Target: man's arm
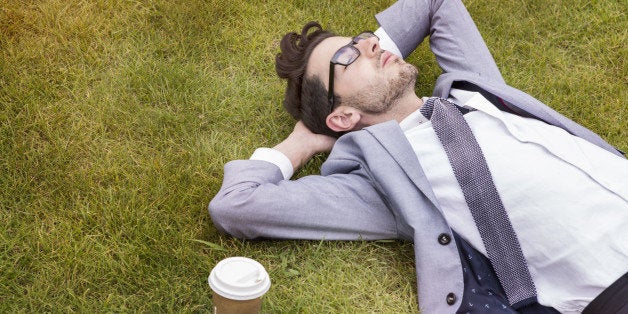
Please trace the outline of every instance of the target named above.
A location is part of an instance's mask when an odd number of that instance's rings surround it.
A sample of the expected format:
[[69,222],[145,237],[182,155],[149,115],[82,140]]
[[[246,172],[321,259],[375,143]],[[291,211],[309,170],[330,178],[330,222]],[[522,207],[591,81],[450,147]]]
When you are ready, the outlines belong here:
[[[388,239],[397,237],[396,223],[393,216],[374,187],[368,176],[358,164],[349,160],[335,160],[332,156],[327,162],[329,168],[335,170],[334,174],[326,176],[307,176],[295,181],[286,180],[278,167],[270,162],[258,160],[237,160],[225,164],[224,180],[221,189],[210,203],[209,208],[213,223],[221,230],[239,238],[332,239],[352,240],[361,239]],[[335,140],[325,136],[313,134],[299,122],[290,136],[274,148],[286,155],[296,169],[303,165],[315,153],[329,150]]]
[[401,0],[375,16],[379,24],[392,39],[405,58],[423,41],[425,37],[430,36],[430,47],[444,72],[469,72],[489,80],[504,83],[503,78],[476,26],[463,4],[458,0]]

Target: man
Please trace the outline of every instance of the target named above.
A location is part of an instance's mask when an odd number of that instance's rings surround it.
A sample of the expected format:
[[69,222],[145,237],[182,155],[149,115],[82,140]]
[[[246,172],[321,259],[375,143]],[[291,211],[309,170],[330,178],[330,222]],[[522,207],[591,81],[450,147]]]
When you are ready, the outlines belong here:
[[[209,206],[215,226],[238,238],[335,239],[406,239],[415,243],[419,306],[424,313],[480,312],[577,313],[585,310],[594,313],[626,310],[628,199],[628,164],[620,152],[590,131],[554,111],[532,97],[505,84],[480,35],[462,3],[457,0],[400,1],[376,16],[381,28],[375,33],[363,33],[353,38],[335,36],[308,22],[300,35],[288,34],[282,41],[276,65],[278,74],[289,81],[283,105],[298,121],[291,135],[272,149],[258,148],[250,159],[226,163],[223,186]],[[498,270],[500,265],[478,224],[463,183],[459,183],[454,164],[444,145],[433,117],[437,106],[451,106],[457,109],[476,140],[507,217],[505,226],[514,230],[516,248],[523,257],[515,264],[524,268],[522,276]],[[440,99],[417,96],[413,90],[418,69],[402,60],[429,35],[431,48],[444,72],[439,78],[433,94]],[[316,153],[332,150],[319,175],[290,181],[291,174]],[[531,293],[514,299],[512,283],[504,277],[529,278],[524,286]],[[499,238],[503,229],[487,232]],[[433,106],[434,113],[422,110]]]

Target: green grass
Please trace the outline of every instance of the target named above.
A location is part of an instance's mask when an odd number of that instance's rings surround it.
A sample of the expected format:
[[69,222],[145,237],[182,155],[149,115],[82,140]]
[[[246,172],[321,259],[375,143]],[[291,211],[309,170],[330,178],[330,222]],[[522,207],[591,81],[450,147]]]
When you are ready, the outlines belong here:
[[[212,301],[206,279],[212,267],[223,258],[236,255],[253,257],[266,266],[274,284],[265,298],[265,311],[294,313],[369,312],[394,313],[411,312],[417,308],[412,244],[399,242],[240,241],[216,232],[205,207],[221,185],[223,163],[233,159],[247,158],[257,146],[273,146],[289,133],[294,123],[280,107],[284,83],[275,76],[273,64],[280,36],[289,31],[299,30],[305,21],[316,20],[340,33],[349,35],[376,26],[372,14],[388,6],[392,1],[238,1],[224,0],[150,1],[102,0],[0,0],[0,222],[0,312],[211,312]],[[507,81],[542,100],[569,117],[591,129],[622,150],[628,151],[626,40],[627,36],[626,10],[621,1],[545,0],[466,0],[467,4]],[[416,90],[428,95],[439,70],[425,45],[410,57],[420,68],[422,74]],[[298,176],[316,172],[324,156],[317,156]]]

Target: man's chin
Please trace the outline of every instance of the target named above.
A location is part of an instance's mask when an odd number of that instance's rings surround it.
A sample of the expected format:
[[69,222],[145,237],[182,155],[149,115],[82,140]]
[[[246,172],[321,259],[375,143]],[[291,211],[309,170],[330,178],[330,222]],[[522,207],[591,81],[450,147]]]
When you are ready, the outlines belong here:
[[403,65],[403,69],[400,71],[399,76],[399,80],[405,82],[407,82],[409,86],[414,86],[416,82],[418,75],[418,68],[411,64],[407,63]]

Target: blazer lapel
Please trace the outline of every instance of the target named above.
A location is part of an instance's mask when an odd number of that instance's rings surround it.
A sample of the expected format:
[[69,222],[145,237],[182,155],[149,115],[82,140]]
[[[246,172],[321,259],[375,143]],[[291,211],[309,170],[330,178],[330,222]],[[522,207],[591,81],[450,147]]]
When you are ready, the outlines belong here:
[[438,208],[439,208],[436,198],[417,157],[399,125],[395,120],[386,122],[371,126],[365,129],[368,132],[379,142],[384,149],[396,162],[404,171],[422,193]]

